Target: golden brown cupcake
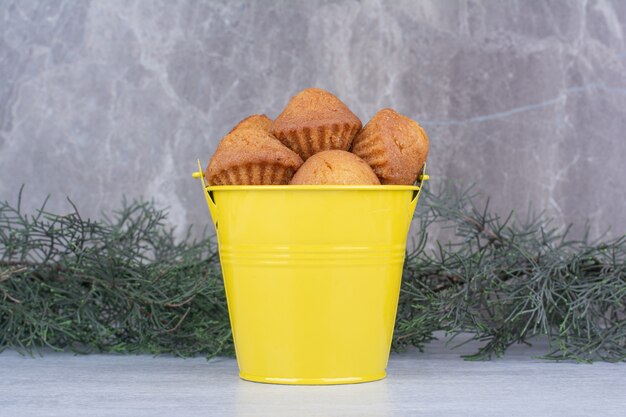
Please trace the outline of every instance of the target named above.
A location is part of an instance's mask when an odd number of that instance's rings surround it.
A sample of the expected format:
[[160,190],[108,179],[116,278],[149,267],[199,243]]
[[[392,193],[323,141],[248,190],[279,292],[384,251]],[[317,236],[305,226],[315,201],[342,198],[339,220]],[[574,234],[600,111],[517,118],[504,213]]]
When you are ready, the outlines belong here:
[[[264,114],[255,114],[245,118],[240,121],[230,130],[229,134],[230,134],[237,130],[250,129],[257,129],[269,134],[269,127],[273,121]],[[229,143],[233,140],[227,141],[222,140],[218,145],[216,152],[219,150],[223,143]],[[235,137],[241,137],[240,135]]]
[[271,185],[288,184],[296,170],[300,167],[303,161],[298,155],[283,145],[275,138],[268,133],[258,128],[237,128],[222,139],[206,170],[206,180],[211,185]]
[[429,140],[424,131],[418,123],[405,116],[399,114],[391,109],[382,109],[370,120],[354,140],[351,151],[369,164],[383,184],[411,185],[415,182],[425,163],[428,153]]
[[367,163],[360,158],[351,153],[340,150],[329,150],[320,152],[307,159],[293,177],[290,184],[295,185],[312,185],[317,184],[322,185],[326,184],[331,185],[379,185],[380,181]]
[[284,144],[298,154],[305,160],[316,153],[321,151],[333,149],[348,150],[355,136],[360,129],[362,124],[358,117],[351,112],[347,106],[332,94],[324,90],[316,88],[310,88],[302,91],[292,98],[281,114],[275,119],[270,128],[270,132]]
[[237,130],[235,129],[257,128],[262,130],[268,132],[270,127],[272,123],[272,120],[264,114],[259,115],[255,114],[250,116],[249,116],[239,122],[230,132]]

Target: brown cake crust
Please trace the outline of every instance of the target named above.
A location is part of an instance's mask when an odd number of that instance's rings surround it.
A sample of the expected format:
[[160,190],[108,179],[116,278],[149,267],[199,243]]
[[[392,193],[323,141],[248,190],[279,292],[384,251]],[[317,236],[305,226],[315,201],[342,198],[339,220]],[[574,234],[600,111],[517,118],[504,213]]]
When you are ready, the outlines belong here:
[[230,133],[238,129],[255,128],[268,132],[270,127],[272,123],[272,120],[264,114],[255,114],[245,118],[235,125],[229,133]]
[[353,141],[351,151],[369,164],[383,184],[411,185],[415,182],[426,161],[428,153],[429,140],[425,132],[417,122],[390,109],[386,108],[381,110],[370,120]]
[[362,124],[358,117],[340,100],[332,94],[324,90],[316,88],[310,88],[302,91],[293,97],[279,116],[275,119],[270,128],[270,132],[285,145],[301,156],[305,160],[318,152],[333,149],[348,150],[354,138],[360,129]]
[[367,163],[360,158],[353,154],[342,150],[329,150],[320,152],[307,159],[293,177],[290,184],[297,185],[379,185],[380,181]]
[[283,145],[275,138],[268,133],[258,128],[237,128],[223,138],[210,161],[205,174],[208,184],[213,185],[273,185],[288,184],[296,170],[302,165],[303,161],[298,155]]

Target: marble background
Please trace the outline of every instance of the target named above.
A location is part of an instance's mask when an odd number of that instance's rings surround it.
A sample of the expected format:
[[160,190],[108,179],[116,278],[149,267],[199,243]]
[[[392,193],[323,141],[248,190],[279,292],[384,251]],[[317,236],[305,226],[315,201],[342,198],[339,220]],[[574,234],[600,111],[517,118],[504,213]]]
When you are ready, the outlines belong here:
[[23,207],[33,210],[51,192],[50,210],[67,211],[66,194],[76,202],[86,217],[118,207],[123,197],[147,196],[171,208],[171,223],[181,226],[208,223],[208,215],[198,183],[190,178],[198,157],[205,164],[221,137],[242,117],[262,111],[274,118],[294,93],[307,86],[318,86],[336,93],[365,123],[380,107],[389,106],[420,121],[431,137],[430,174],[435,188],[444,177],[462,183],[475,182],[497,211],[543,209],[561,224],[576,222],[578,232],[588,219],[595,235],[612,225],[611,236],[623,235],[626,216],[626,1],[576,1],[288,1],[57,1],[1,0],[0,5],[0,199],[15,201],[20,184],[26,184]]

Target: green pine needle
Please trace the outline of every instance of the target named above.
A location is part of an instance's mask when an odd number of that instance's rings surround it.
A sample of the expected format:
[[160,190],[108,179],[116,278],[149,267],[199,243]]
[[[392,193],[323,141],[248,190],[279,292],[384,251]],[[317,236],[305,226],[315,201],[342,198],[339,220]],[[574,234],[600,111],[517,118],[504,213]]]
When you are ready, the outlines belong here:
[[[234,351],[216,246],[212,238],[193,239],[189,230],[184,239],[175,239],[173,230],[166,226],[167,211],[157,209],[153,203],[138,201],[124,204],[120,210],[98,222],[82,218],[73,203],[74,212],[67,215],[48,213],[44,206],[33,216],[21,212],[21,193],[16,206],[0,202],[0,349],[13,348],[30,353],[41,347],[80,352],[167,353],[181,356],[202,355],[234,355]],[[550,360],[603,361],[626,361],[626,236],[606,242],[592,242],[586,237],[573,241],[565,231],[552,227],[544,215],[532,216],[520,223],[512,214],[503,219],[489,211],[488,204],[478,208],[471,190],[461,190],[447,185],[438,192],[423,192],[413,225],[420,228],[412,250],[407,254],[393,346],[397,350],[409,346],[421,348],[432,339],[434,330],[453,334],[470,331],[483,347],[466,359],[475,360],[501,356],[514,343],[528,343],[538,336],[548,337],[550,349],[543,357]],[[434,225],[449,231],[450,241],[429,242],[427,229]]]

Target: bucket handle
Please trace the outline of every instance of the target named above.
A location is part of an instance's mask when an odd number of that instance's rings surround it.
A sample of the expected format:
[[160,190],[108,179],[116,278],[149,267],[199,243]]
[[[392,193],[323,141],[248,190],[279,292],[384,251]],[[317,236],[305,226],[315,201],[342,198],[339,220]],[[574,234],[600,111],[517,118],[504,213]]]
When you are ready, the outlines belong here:
[[202,166],[199,159],[198,162],[198,171],[193,173],[192,174],[193,178],[200,179],[207,204],[217,233],[218,231],[218,225],[217,218],[218,220],[217,206],[215,202],[213,197],[213,193],[207,190],[207,185],[205,181],[205,175],[202,169]]
[[423,168],[416,182],[416,184],[419,188],[413,192],[412,198],[410,202],[409,213],[410,213],[409,218],[409,223],[412,221],[414,213],[420,194],[422,190],[424,181],[426,181],[430,179],[429,175],[426,172],[426,164],[424,164]]

